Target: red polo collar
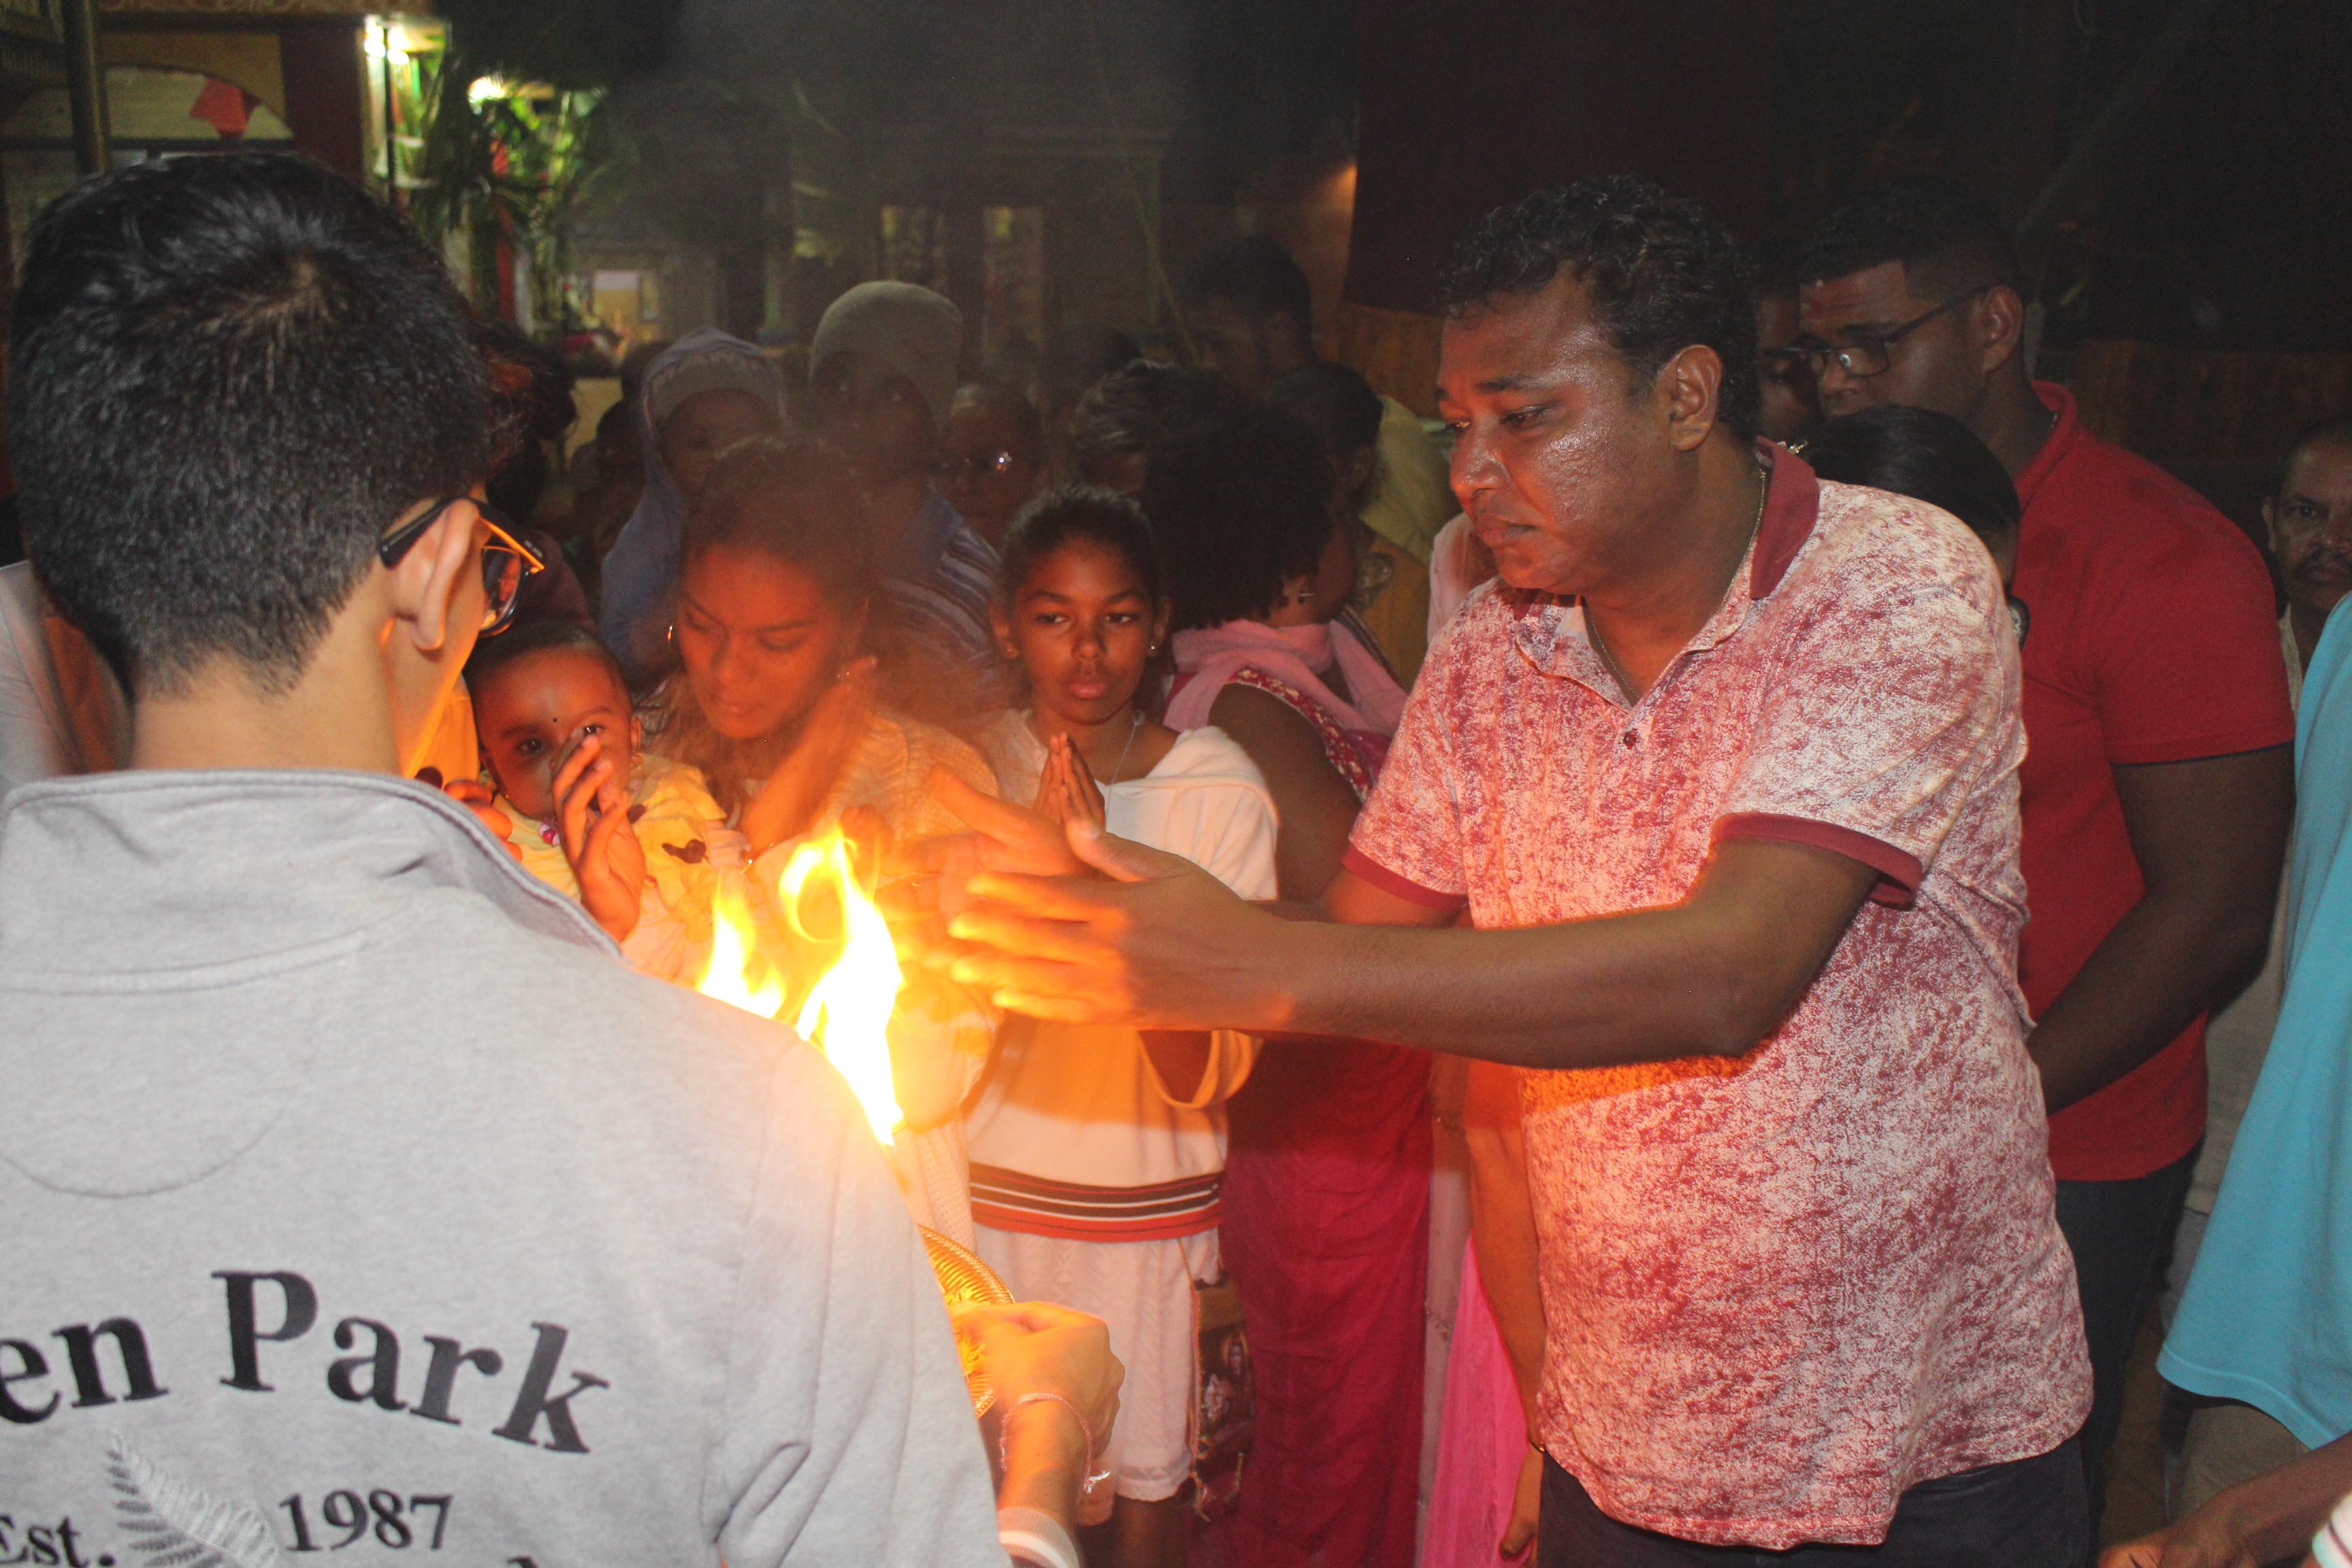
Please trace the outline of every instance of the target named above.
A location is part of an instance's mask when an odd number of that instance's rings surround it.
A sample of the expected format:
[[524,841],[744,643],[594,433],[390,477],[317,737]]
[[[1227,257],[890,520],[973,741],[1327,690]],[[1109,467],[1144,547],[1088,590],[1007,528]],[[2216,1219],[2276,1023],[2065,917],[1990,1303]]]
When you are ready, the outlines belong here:
[[[1769,596],[1777,587],[1811,534],[1819,516],[1819,479],[1811,467],[1783,446],[1759,437],[1755,443],[1756,455],[1770,468],[1764,510],[1752,548],[1748,597],[1752,601]],[[1540,606],[1573,606],[1575,597],[1514,590],[1498,584],[1511,604],[1514,619],[1522,619]]]
[[2057,415],[2053,429],[2029,464],[2016,477],[2016,486],[2021,505],[2030,508],[2039,489],[2068,454],[2081,433],[2077,402],[2069,389],[2060,384],[2036,381],[2031,384],[2042,404]]
[[1764,599],[1777,588],[1812,532],[1818,518],[1820,489],[1817,475],[1807,463],[1783,447],[1759,438],[1755,446],[1759,456],[1771,468],[1768,490],[1751,559],[1748,595],[1751,600]]

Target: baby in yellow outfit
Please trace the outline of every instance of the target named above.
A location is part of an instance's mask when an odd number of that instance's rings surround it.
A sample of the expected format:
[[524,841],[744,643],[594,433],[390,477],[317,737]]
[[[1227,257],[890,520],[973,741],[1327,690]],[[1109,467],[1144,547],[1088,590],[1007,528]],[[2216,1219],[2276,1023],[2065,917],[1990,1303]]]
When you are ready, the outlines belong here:
[[617,942],[633,967],[658,978],[693,985],[709,962],[714,894],[729,880],[751,902],[745,840],[730,827],[696,768],[638,751],[640,733],[617,663],[587,626],[560,621],[522,626],[482,645],[467,672],[482,755],[499,793],[495,804],[513,823],[509,837],[526,869],[582,904]]

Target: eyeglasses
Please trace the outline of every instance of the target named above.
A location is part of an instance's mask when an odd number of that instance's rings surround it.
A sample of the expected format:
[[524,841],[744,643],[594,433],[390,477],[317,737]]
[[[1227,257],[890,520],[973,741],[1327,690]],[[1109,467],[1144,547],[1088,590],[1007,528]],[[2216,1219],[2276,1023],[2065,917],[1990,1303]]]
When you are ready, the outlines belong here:
[[1844,374],[1856,379],[1867,379],[1885,373],[1891,364],[1889,350],[1895,343],[1935,318],[1990,290],[1990,285],[1974,288],[1884,334],[1838,345],[1806,345],[1798,351],[1817,379],[1834,363]]
[[[539,554],[518,539],[513,523],[486,503],[476,500],[475,507],[490,536],[480,548],[485,599],[480,637],[494,636],[510,624],[517,610],[522,581],[546,568]],[[388,568],[395,567],[417,541],[457,501],[473,498],[453,496],[382,537],[376,549],[380,560]]]
[[931,466],[931,476],[941,480],[951,480],[961,474],[967,474],[975,479],[997,477],[1009,473],[1019,459],[1015,453],[1002,448],[961,454],[941,451],[934,459]]

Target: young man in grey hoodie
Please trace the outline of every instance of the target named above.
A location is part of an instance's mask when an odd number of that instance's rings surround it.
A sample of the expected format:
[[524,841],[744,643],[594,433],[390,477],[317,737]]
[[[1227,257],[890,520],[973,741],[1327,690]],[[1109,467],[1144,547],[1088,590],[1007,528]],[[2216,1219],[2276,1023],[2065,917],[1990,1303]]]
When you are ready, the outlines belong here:
[[[497,630],[530,563],[469,499],[488,462],[485,376],[465,306],[412,230],[319,164],[233,153],[134,167],[79,186],[36,225],[15,321],[8,428],[35,567],[131,694],[131,770],[24,786],[0,804],[0,1220],[11,1260],[0,1303],[0,1560],[85,1565],[267,1563],[319,1549],[463,1563],[1002,1564],[995,1501],[938,1287],[865,1122],[833,1070],[775,1025],[628,972],[585,914],[523,873],[466,809],[404,775],[478,634]],[[995,1321],[988,1341],[1007,1408],[1013,1539],[1052,1562],[1094,1430],[1107,1431],[1118,1375],[1093,1322],[1036,1308]]]

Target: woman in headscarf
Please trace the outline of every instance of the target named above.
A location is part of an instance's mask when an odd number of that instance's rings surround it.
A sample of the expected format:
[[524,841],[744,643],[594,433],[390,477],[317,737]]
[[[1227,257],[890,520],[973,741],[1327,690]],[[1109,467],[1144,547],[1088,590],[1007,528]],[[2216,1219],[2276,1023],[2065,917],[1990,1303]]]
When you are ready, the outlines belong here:
[[655,358],[644,374],[638,402],[645,484],[638,504],[604,562],[600,634],[634,681],[641,681],[662,662],[688,506],[720,454],[737,442],[758,434],[781,434],[787,428],[782,383],[773,363],[754,345],[711,328],[692,331]]

